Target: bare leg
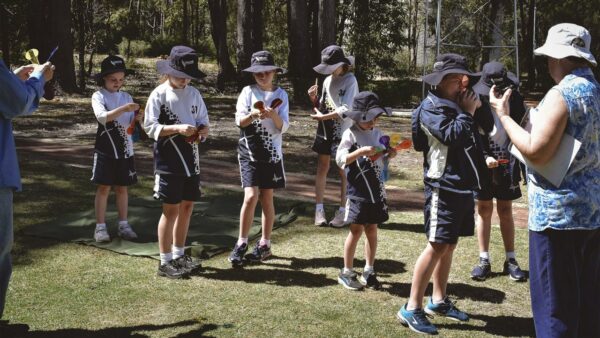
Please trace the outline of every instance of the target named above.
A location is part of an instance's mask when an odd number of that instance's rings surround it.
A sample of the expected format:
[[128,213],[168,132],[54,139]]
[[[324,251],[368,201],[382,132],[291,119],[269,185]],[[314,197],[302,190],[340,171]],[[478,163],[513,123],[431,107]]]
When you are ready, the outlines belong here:
[[449,274],[452,262],[453,254],[456,244],[450,244],[447,249],[443,256],[439,260],[433,272],[432,278],[433,284],[433,288],[432,297],[434,301],[438,301],[443,300],[446,296],[446,292]]
[[128,217],[128,190],[127,186],[115,186],[114,189],[116,197],[116,204],[118,212],[118,221],[126,221]]
[[377,248],[377,224],[368,224],[365,228],[365,234],[367,239],[365,242],[365,259],[367,265],[374,266],[375,259]]
[[259,197],[262,209],[262,239],[270,240],[274,222],[275,215],[275,211],[273,199],[273,189],[260,189]]
[[344,267],[352,270],[354,257],[356,249],[357,243],[361,236],[363,231],[363,225],[355,224],[350,224],[350,231],[346,239],[344,246]]
[[179,212],[179,208],[180,204],[169,204],[163,203],[163,212],[160,218],[158,225],[158,233],[159,247],[160,253],[170,253],[173,240],[173,229]]
[[327,174],[329,170],[331,156],[327,155],[319,154],[318,157],[316,178],[315,185],[315,200],[317,204],[322,204],[324,199],[324,193],[326,185]]
[[450,244],[445,244],[429,242],[417,260],[415,264],[412,281],[410,295],[407,306],[406,305],[407,310],[413,310],[417,308],[422,308],[423,299],[425,291],[435,268],[440,260],[449,248]]
[[189,227],[192,211],[193,213],[194,201],[189,201],[183,200],[180,204],[178,214],[173,231],[174,243],[175,247],[184,247]]
[[346,196],[347,182],[346,175],[344,170],[338,167],[338,171],[340,176],[341,181],[340,192],[340,205],[341,207],[345,207],[346,203]]
[[500,221],[500,228],[504,245],[505,251],[510,252],[515,250],[514,241],[515,234],[513,214],[512,213],[512,200],[497,200],[497,211]]
[[107,202],[111,187],[106,185],[98,185],[95,198],[95,207],[96,223],[100,224],[105,222],[105,218],[107,206]]
[[476,221],[477,236],[479,248],[479,252],[489,252],[489,248],[491,228],[491,220],[493,208],[493,200],[478,200],[476,206],[477,210]]
[[254,214],[256,206],[258,202],[259,192],[257,187],[244,187],[244,201],[240,213],[240,221],[239,238],[247,238],[254,218]]

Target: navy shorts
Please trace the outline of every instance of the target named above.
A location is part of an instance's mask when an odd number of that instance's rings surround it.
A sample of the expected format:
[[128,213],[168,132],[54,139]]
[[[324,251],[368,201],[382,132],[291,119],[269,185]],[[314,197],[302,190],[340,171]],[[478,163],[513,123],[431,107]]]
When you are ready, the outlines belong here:
[[261,162],[249,161],[240,159],[239,162],[241,182],[243,188],[248,187],[257,187],[260,189],[274,189],[285,188],[286,179],[282,160],[276,163]]
[[474,235],[474,199],[472,194],[461,194],[427,186],[425,186],[425,203],[424,207],[425,231],[429,242],[452,244],[456,244],[459,236],[470,236]]
[[329,139],[325,140],[322,136],[316,135],[313,145],[311,149],[320,155],[329,155],[335,158],[339,144],[340,140],[337,139],[333,140]]
[[[476,200],[490,200],[494,199],[501,200],[516,200],[522,196],[520,186],[512,183],[512,179],[509,174],[505,175],[498,171],[504,168],[501,166],[497,168],[489,170],[489,175],[484,175],[485,178],[481,180],[481,190],[476,190],[474,194]],[[495,180],[493,179],[494,175],[497,176]]]
[[354,200],[348,198],[346,202],[345,211],[345,216],[344,220],[346,225],[353,224],[379,224],[389,220],[388,208],[385,202],[372,203]]
[[199,175],[194,175],[189,177],[176,175],[164,174],[156,174],[155,177],[154,193],[153,197],[156,199],[161,201],[166,204],[179,204],[182,200],[189,201],[199,201],[201,196],[200,178]]
[[133,156],[128,158],[118,159],[111,158],[95,151],[94,155],[91,181],[97,184],[111,186],[129,186],[137,183],[137,174],[135,168]]

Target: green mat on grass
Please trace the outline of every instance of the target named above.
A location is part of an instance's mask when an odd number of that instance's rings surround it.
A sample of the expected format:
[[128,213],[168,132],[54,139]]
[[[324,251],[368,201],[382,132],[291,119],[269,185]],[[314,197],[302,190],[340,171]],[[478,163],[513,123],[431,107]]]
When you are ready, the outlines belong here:
[[[110,201],[106,217],[107,226],[112,240],[107,243],[97,243],[92,239],[95,226],[95,211],[91,210],[61,216],[60,220],[29,226],[23,232],[28,235],[85,244],[127,255],[140,256],[158,256],[157,224],[162,211],[161,203],[150,198],[146,199],[132,199],[129,202],[128,220],[138,235],[138,239],[130,241],[120,239],[117,235],[117,213]],[[188,234],[186,250],[196,257],[207,258],[232,248],[238,238],[239,226],[239,214],[243,199],[243,194],[224,193],[216,196],[203,196],[202,201],[195,203]],[[274,228],[282,227],[296,220],[297,216],[295,209],[291,208],[286,212],[276,214]],[[257,237],[261,231],[260,203],[251,229],[250,238]]]

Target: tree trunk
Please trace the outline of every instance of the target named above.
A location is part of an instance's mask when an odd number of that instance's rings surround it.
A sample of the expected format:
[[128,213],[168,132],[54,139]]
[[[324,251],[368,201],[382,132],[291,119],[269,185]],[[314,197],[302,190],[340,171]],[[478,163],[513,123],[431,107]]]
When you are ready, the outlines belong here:
[[237,42],[236,47],[237,65],[240,81],[239,85],[242,87],[253,82],[252,77],[248,74],[243,74],[242,70],[246,68],[250,65],[250,58],[253,52],[262,50],[262,34],[263,22],[262,18],[263,0],[237,0]]
[[228,15],[227,6],[227,0],[208,0],[208,3],[211,20],[211,34],[217,55],[217,59],[219,70],[217,77],[217,88],[222,91],[225,86],[225,82],[231,80],[235,80],[235,70],[230,58],[227,42],[227,26],[226,21]]
[[[524,40],[522,44],[525,48],[522,52],[524,56],[525,69],[527,69],[527,89],[534,90],[536,81],[536,76],[535,57],[533,53],[535,29],[534,24],[535,9],[536,5],[536,0],[529,0],[529,6],[527,9],[527,18],[528,16],[526,27],[524,31]],[[524,0],[521,3],[521,9],[523,13],[523,6],[522,8]],[[523,23],[526,22],[522,20]]]
[[288,58],[289,78],[291,79],[293,88],[293,101],[300,103],[302,98],[306,99],[305,91],[312,78],[308,71],[311,67],[309,55],[310,55],[308,20],[308,8],[306,0],[288,0],[287,4],[288,8],[288,39],[289,51]]
[[[492,1],[492,14],[491,18],[495,25],[490,25],[491,42],[495,46],[500,46],[505,45],[503,38],[503,27],[505,10],[507,6],[504,0],[499,0],[495,1]],[[502,48],[498,47],[490,48],[489,56],[489,60],[499,60],[502,55]]]
[[78,37],[77,41],[78,45],[78,63],[79,69],[78,86],[81,91],[85,90],[86,85],[85,62],[85,53],[86,31],[85,12],[86,8],[85,4],[85,0],[75,0],[74,5],[76,18],[74,27],[75,26],[78,33]]
[[344,0],[341,0],[340,3],[342,10],[340,11],[339,18],[336,30],[338,35],[337,40],[337,45],[342,46],[343,44],[345,28],[345,23],[347,19],[347,5],[343,5]]
[[354,47],[353,53],[354,53],[356,67],[355,68],[355,74],[359,82],[359,83],[366,79],[365,70],[369,68],[368,59],[368,45],[359,43],[362,41],[367,41],[370,30],[369,1],[365,0],[363,1],[356,1],[353,3],[354,17],[354,30],[353,34],[355,35],[354,41],[358,41]]
[[330,45],[335,44],[336,40],[336,13],[335,8],[336,2],[329,0],[319,0],[319,8],[318,17],[319,27],[318,31],[319,41],[319,48],[322,49]]
[[319,13],[319,0],[309,0],[309,11],[310,13],[309,18],[311,30],[310,42],[311,56],[312,64],[316,64],[320,63],[320,53],[322,49],[319,42],[319,19],[318,21]]
[[183,0],[182,3],[182,19],[183,23],[182,28],[182,40],[184,44],[185,45],[189,45],[188,34],[189,27],[188,6],[188,2],[187,0]]

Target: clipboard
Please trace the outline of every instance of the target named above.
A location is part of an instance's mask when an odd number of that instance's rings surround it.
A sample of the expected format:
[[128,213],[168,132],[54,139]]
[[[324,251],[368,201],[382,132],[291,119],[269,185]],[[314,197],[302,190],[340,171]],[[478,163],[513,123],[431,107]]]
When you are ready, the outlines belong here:
[[[511,142],[509,148],[509,152],[525,165],[543,177],[554,186],[558,188],[566,175],[575,157],[581,146],[581,142],[576,139],[567,133],[563,133],[563,136],[554,156],[544,165],[536,165],[527,160]],[[531,131],[532,120],[535,120],[535,115],[537,112],[537,108],[532,108],[527,111],[520,124],[526,131]],[[528,175],[529,179],[536,183],[535,176]]]

